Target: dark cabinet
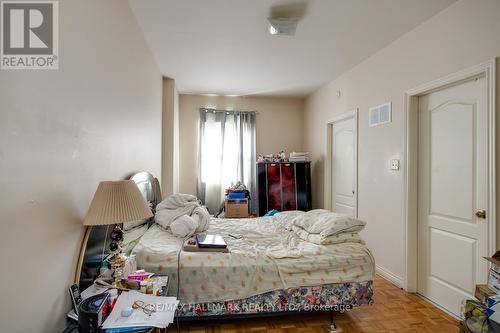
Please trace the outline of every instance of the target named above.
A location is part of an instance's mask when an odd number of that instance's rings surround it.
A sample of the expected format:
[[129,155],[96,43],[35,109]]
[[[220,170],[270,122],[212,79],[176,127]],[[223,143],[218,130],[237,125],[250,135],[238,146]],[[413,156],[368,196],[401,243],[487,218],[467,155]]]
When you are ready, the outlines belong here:
[[[281,211],[281,179],[280,164],[268,164],[266,169],[267,175],[267,188],[266,193],[267,199],[267,203],[269,210],[274,209]],[[259,213],[260,215],[260,208]]]
[[282,211],[295,210],[297,209],[297,195],[295,177],[295,164],[288,163],[284,164],[281,164],[281,177],[282,207]]
[[310,162],[283,162],[279,163],[257,163],[258,183],[259,216],[262,216],[270,210],[275,209],[279,211],[300,210],[306,211],[311,210],[311,187]]

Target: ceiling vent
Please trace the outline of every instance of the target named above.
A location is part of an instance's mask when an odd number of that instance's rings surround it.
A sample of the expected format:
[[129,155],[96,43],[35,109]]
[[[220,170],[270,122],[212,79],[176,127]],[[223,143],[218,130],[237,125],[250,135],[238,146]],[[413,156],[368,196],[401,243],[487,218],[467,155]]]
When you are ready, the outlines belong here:
[[371,127],[383,124],[390,123],[392,120],[392,114],[391,116],[392,111],[391,102],[388,102],[381,105],[373,107],[369,109],[369,127]]
[[294,36],[296,31],[296,28],[298,23],[298,19],[292,18],[268,18],[269,25],[268,30],[269,34],[273,35],[277,35]]
[[286,3],[276,4],[270,8],[268,19],[268,34],[273,35],[294,36],[299,21],[305,16],[307,7],[307,0],[299,0],[291,3],[287,0]]

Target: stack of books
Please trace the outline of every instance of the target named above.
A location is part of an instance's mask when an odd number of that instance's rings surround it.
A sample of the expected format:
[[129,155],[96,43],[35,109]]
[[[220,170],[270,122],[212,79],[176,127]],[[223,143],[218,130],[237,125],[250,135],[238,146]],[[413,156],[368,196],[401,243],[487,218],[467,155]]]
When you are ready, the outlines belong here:
[[292,152],[291,154],[290,152],[289,161],[292,162],[304,162],[308,161],[308,152]]

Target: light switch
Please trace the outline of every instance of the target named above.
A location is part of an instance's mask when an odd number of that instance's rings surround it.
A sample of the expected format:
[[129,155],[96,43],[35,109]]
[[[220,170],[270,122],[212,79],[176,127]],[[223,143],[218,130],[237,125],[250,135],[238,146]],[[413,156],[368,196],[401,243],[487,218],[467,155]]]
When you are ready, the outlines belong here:
[[391,165],[391,170],[399,170],[400,168],[400,160],[396,159],[392,159],[391,162],[390,167]]

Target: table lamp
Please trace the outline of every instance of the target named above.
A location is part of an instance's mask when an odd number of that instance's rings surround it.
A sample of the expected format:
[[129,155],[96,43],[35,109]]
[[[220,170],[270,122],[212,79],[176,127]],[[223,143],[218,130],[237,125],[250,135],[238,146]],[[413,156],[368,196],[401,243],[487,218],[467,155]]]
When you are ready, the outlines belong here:
[[83,224],[88,226],[99,225],[114,225],[111,235],[111,239],[110,248],[112,255],[109,261],[110,265],[113,270],[114,286],[120,286],[125,259],[122,255],[121,243],[123,240],[123,232],[120,226],[121,223],[151,218],[153,215],[141,193],[134,181],[130,180],[122,181],[104,181],[99,184],[85,218]]

